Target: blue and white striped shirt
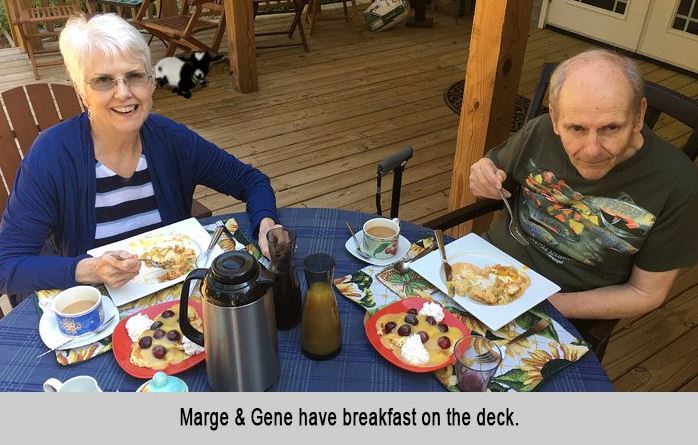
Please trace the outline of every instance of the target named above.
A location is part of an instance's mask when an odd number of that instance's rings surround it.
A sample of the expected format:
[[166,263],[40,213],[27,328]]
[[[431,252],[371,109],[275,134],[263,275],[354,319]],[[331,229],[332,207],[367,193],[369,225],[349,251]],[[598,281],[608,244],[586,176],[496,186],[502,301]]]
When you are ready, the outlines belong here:
[[160,227],[162,222],[149,173],[145,155],[141,154],[136,170],[130,178],[124,178],[118,175],[101,162],[96,162],[96,198],[95,202],[96,212],[95,246],[101,246]]

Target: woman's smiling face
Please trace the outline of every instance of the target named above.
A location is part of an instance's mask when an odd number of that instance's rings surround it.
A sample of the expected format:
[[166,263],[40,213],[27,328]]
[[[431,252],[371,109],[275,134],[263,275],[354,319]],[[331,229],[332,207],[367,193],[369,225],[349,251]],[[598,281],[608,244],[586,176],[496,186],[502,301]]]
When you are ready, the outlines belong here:
[[[114,57],[107,57],[101,54],[95,54],[92,58],[85,75],[85,80],[88,84],[84,86],[83,102],[89,110],[93,129],[99,131],[130,133],[137,133],[147,118],[152,107],[155,84],[149,76],[142,61],[127,55],[118,55]],[[115,78],[117,82],[109,82]]]

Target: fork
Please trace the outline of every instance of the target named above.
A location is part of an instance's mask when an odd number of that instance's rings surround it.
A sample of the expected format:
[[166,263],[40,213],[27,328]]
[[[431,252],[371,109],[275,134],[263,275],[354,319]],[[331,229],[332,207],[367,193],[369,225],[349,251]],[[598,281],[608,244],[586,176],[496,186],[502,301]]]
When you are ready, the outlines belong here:
[[[171,265],[168,263],[161,263],[153,260],[149,258],[138,257],[134,259],[136,259],[142,262],[151,267],[153,267],[161,269],[166,269]],[[127,259],[117,255],[113,255],[115,259],[119,260],[120,261],[124,261]]]
[[504,196],[501,189],[497,189],[498,192],[508,211],[510,215],[509,231],[512,237],[522,245],[529,245],[529,243],[526,239],[521,232],[519,227],[515,221],[513,212],[511,207],[508,201]]
[[496,362],[503,358],[507,347],[541,331],[547,328],[551,324],[548,320],[540,318],[538,322],[521,334],[506,342],[504,345],[500,346],[501,357],[491,350],[488,350],[476,357],[483,363],[491,363]]
[[199,258],[197,258],[197,266],[199,263],[199,259],[203,254],[204,258],[203,265],[208,264],[209,257],[213,249],[216,245],[220,239],[224,232],[229,237],[231,241],[235,242],[234,241],[227,228],[222,220],[216,220],[215,223],[216,228],[213,235],[211,240],[205,252],[199,255]]
[[448,263],[445,251],[445,245],[443,237],[443,232],[437,228],[434,232],[435,236],[441,256],[443,268],[445,274],[448,296],[453,297],[455,294],[455,290],[453,284],[453,271],[451,265]]

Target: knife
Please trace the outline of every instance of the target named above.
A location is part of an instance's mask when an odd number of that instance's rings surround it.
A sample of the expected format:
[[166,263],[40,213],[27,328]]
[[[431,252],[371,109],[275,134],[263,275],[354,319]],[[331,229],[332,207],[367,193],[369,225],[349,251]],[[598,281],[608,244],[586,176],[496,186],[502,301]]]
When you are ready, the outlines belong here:
[[455,294],[453,282],[453,273],[451,265],[447,261],[445,250],[445,245],[442,231],[437,229],[434,232],[441,256],[442,260],[442,263],[446,279],[446,283],[448,294],[452,298]]

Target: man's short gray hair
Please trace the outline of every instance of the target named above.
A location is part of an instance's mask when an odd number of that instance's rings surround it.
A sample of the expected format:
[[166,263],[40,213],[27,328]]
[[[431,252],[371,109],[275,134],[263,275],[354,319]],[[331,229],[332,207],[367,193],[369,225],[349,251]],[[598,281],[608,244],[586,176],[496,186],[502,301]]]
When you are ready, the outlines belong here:
[[88,18],[82,14],[70,17],[60,35],[59,46],[68,74],[80,94],[84,94],[86,70],[93,56],[98,54],[108,58],[114,58],[120,56],[129,56],[142,61],[145,69],[149,76],[153,74],[150,48],[141,33],[124,19],[112,13],[107,14],[98,14]]
[[623,72],[629,83],[632,92],[631,103],[635,111],[639,113],[641,101],[644,96],[644,81],[643,76],[638,66],[634,60],[612,51],[604,49],[591,49],[580,53],[566,60],[558,65],[551,76],[549,92],[549,102],[555,110],[557,105],[557,101],[559,94],[571,67],[584,59],[599,58],[616,65]]

